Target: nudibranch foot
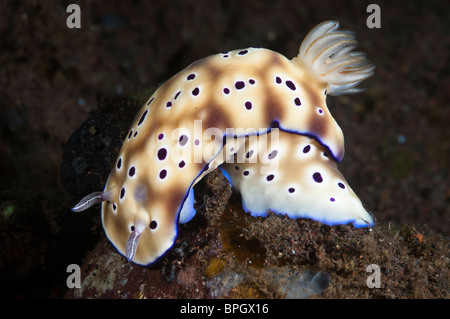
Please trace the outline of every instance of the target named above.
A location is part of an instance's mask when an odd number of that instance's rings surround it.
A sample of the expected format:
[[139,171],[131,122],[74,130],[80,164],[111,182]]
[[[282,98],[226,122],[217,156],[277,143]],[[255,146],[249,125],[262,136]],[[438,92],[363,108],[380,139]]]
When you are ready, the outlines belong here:
[[179,215],[179,223],[183,224],[188,222],[194,217],[196,213],[196,209],[194,207],[195,202],[194,193],[194,189],[192,186],[190,190],[188,196],[183,204],[182,208]]

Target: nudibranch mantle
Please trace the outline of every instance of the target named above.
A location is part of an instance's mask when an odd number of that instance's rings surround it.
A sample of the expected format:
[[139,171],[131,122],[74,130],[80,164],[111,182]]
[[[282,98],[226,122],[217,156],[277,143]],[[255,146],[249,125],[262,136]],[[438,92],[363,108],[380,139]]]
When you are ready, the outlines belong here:
[[299,55],[291,60],[274,51],[258,48],[248,48],[214,55],[195,62],[171,78],[155,91],[138,113],[123,144],[103,191],[89,195],[72,209],[79,212],[102,201],[102,222],[107,236],[121,254],[138,264],[146,265],[154,262],[172,246],[176,238],[178,222],[188,222],[194,215],[193,186],[209,172],[232,158],[246,143],[245,137],[265,134],[276,128],[294,135],[301,135],[314,139],[335,161],[340,161],[344,154],[344,139],[342,131],[327,108],[325,94],[341,94],[355,92],[358,83],[372,74],[373,68],[362,53],[352,51],[357,43],[353,34],[345,31],[337,31],[338,22],[329,21],[320,24],[309,33],[301,45]]
[[275,131],[265,135],[246,138],[245,154],[235,155],[234,160],[220,166],[223,172],[235,189],[241,193],[244,209],[254,216],[266,216],[269,210],[277,213],[286,214],[292,218],[309,218],[320,221],[329,225],[353,223],[354,227],[363,227],[372,226],[374,222],[371,216],[366,210],[359,199],[338,170],[336,162],[330,158],[323,146],[313,139],[308,137],[296,134],[291,134],[281,131]]

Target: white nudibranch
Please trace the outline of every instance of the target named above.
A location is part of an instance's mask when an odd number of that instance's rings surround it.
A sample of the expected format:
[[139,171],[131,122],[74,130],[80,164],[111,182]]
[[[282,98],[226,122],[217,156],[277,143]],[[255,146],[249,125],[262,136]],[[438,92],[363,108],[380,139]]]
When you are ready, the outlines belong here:
[[[301,45],[298,56],[290,60],[273,51],[259,48],[248,48],[214,55],[195,62],[171,78],[156,90],[138,113],[123,144],[103,191],[86,196],[74,207],[73,211],[82,211],[102,201],[102,223],[108,238],[120,253],[137,264],[147,265],[154,262],[173,246],[178,230],[178,223],[186,223],[195,216],[193,186],[214,168],[220,167],[241,193],[245,209],[258,217],[270,210],[293,217],[308,217],[329,224],[352,223],[357,227],[373,225],[373,220],[337,169],[335,164],[344,157],[344,135],[326,105],[326,95],[358,92],[357,85],[372,74],[374,68],[362,53],[353,51],[357,44],[354,35],[347,31],[338,31],[338,22],[328,21],[317,25],[307,36]],[[263,160],[262,146],[269,146],[263,137],[274,137],[276,130],[279,140],[269,145],[277,147],[276,151],[266,155],[271,162]],[[244,153],[262,160],[230,163]],[[256,147],[250,155],[248,147]]]

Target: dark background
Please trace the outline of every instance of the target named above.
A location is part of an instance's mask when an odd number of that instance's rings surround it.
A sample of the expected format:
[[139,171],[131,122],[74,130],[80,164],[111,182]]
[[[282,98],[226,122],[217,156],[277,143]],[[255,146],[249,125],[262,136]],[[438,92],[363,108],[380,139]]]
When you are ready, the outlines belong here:
[[[354,96],[329,97],[328,107],[345,133],[346,141],[346,155],[339,167],[363,202],[381,222],[399,225],[410,223],[424,226],[431,231],[448,236],[450,228],[449,154],[450,150],[449,65],[450,39],[448,34],[450,8],[440,1],[375,1],[381,7],[381,29],[369,29],[366,25],[368,1],[349,0],[345,1],[258,1],[254,0],[210,1],[30,1],[1,1],[0,8],[0,274],[2,296],[19,298],[28,297],[58,298],[64,296],[67,264],[80,263],[83,256],[95,245],[102,230],[92,224],[92,217],[74,214],[69,210],[83,194],[69,194],[60,181],[60,170],[64,145],[70,136],[86,119],[102,98],[122,94],[142,99],[151,95],[152,89],[195,60],[220,52],[253,46],[272,49],[290,58],[297,55],[299,46],[306,33],[319,22],[331,19],[341,21],[341,28],[355,31],[362,50],[377,67],[375,75],[361,85],[368,91]],[[71,2],[80,5],[82,18],[81,29],[68,29],[66,25],[66,8]]]

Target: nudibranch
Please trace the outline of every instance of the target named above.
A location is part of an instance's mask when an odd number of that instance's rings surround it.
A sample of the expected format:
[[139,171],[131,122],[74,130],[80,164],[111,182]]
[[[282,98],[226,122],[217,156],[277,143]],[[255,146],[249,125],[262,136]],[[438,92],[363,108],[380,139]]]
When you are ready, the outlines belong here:
[[329,225],[353,223],[354,227],[365,227],[374,225],[372,217],[363,206],[360,200],[353,191],[337,168],[337,164],[327,153],[326,149],[315,140],[310,137],[274,130],[265,135],[246,137],[245,151],[239,151],[229,163],[225,163],[220,167],[234,188],[241,193],[244,210],[255,216],[266,216],[269,210],[277,213],[286,214],[292,218],[310,218]]
[[[154,262],[172,247],[177,236],[178,224],[189,221],[195,215],[193,187],[202,177],[225,162],[230,162],[247,143],[246,137],[266,135],[275,129],[294,135],[309,138],[311,147],[326,151],[332,160],[340,161],[344,154],[344,139],[342,131],[332,116],[326,104],[326,96],[357,92],[357,84],[373,74],[373,67],[362,52],[354,52],[357,42],[353,33],[338,30],[338,22],[328,21],[317,25],[302,42],[298,56],[290,60],[271,50],[259,48],[247,48],[214,55],[193,63],[161,85],[145,103],[137,115],[123,144],[103,191],[91,194],[82,199],[72,210],[81,211],[102,201],[102,222],[106,235],[120,253],[137,264],[147,265]],[[240,186],[244,194],[245,204],[252,208],[253,198],[245,193],[257,180],[252,183],[242,179]],[[339,180],[350,190],[339,173],[331,167],[322,172]],[[328,187],[311,189],[309,193],[328,192]],[[269,208],[290,210],[292,206],[269,206]],[[292,139],[283,136],[283,145],[287,146]],[[330,191],[337,201],[346,198]],[[295,159],[292,166],[297,168],[302,162]],[[293,214],[308,216],[302,209]],[[364,214],[361,218],[370,224],[370,219]],[[323,203],[319,201],[316,205],[322,210]],[[315,210],[316,206],[311,204],[308,209]],[[257,207],[258,213],[267,207]],[[355,221],[359,226],[361,220],[355,217]],[[307,185],[300,182],[298,187]],[[304,202],[295,200],[299,205]]]

